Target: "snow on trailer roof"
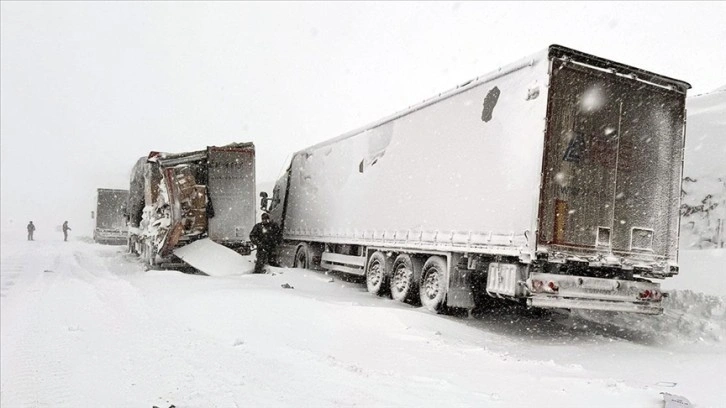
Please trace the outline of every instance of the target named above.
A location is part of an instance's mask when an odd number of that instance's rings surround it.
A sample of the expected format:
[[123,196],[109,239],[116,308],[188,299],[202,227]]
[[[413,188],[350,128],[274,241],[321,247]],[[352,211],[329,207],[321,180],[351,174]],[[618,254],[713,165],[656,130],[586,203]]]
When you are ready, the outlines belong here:
[[375,128],[463,92],[479,85],[496,79],[534,64],[543,58],[561,58],[573,61],[573,56],[577,63],[596,69],[616,74],[625,77],[685,94],[686,90],[692,88],[689,83],[599,57],[556,44],[553,44],[543,50],[493,71],[465,82],[453,88],[389,116],[348,132],[336,137],[295,152],[293,156],[334,143]]

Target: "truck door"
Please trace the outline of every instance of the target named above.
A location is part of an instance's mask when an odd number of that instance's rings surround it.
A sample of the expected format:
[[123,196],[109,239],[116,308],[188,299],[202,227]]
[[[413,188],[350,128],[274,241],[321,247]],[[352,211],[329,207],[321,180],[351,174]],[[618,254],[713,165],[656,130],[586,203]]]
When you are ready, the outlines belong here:
[[617,177],[613,207],[612,248],[616,251],[653,254],[657,256],[675,260],[677,255],[684,133],[684,109],[685,97],[673,91],[650,85],[646,86],[631,80],[622,84],[623,102],[617,160]]
[[590,67],[555,60],[552,67],[550,103],[540,208],[539,244],[572,249],[582,252],[624,252],[643,251],[665,255],[673,232],[677,233],[677,226],[672,225],[674,196],[677,202],[679,191],[674,191],[674,186],[680,176],[680,162],[674,167],[672,159],[682,157],[682,133],[682,116],[677,114],[677,100],[659,88]]
[[286,197],[287,199],[290,170],[289,168],[276,182],[272,192],[272,200],[269,205],[269,212],[271,219],[280,225],[284,234],[285,221]]
[[231,244],[249,242],[249,234],[255,223],[255,218],[257,199],[256,195],[254,153],[254,147],[208,147],[208,193],[214,215],[208,220],[208,235],[214,242]]
[[606,84],[585,72],[564,68],[553,70],[550,121],[548,125],[543,191],[540,220],[540,234],[547,244],[575,247],[609,246],[614,213],[613,206],[617,176],[618,133],[622,106],[622,101]]

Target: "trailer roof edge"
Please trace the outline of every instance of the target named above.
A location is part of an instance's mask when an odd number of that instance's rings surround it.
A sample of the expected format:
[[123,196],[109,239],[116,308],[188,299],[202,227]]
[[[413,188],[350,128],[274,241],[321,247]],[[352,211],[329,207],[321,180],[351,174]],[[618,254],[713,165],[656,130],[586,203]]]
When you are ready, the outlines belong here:
[[542,58],[554,58],[573,57],[577,60],[603,69],[616,71],[622,74],[632,74],[642,81],[668,88],[674,86],[676,91],[685,94],[686,90],[692,88],[689,83],[668,77],[582,52],[556,44],[552,44],[545,49],[495,70],[467,81],[455,87],[391,115],[344,133],[338,136],[307,147],[293,153],[292,158],[301,153],[310,151],[348,138],[365,131],[370,130],[407,115],[430,105],[458,94],[476,86],[490,81],[510,73],[533,65]]
[[649,71],[611,60],[586,53],[557,44],[553,44],[548,47],[550,58],[572,58],[578,61],[600,68],[623,74],[633,74],[638,78],[654,84],[667,87],[672,85],[678,91],[685,94],[688,89],[691,89],[691,85],[687,82],[662,75]]

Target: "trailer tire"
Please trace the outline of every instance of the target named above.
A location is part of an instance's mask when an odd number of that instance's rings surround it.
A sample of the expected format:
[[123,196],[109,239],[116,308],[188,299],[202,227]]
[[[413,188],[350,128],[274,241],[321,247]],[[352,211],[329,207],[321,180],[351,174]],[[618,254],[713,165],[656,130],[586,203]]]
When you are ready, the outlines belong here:
[[392,298],[401,302],[414,303],[418,298],[418,284],[416,278],[420,276],[422,268],[421,261],[408,254],[401,254],[394,260],[390,282],[390,289]]
[[366,269],[366,282],[367,290],[371,293],[378,296],[385,296],[388,292],[388,280],[392,265],[392,263],[389,258],[382,251],[377,251],[373,253],[368,261]]
[[293,263],[293,267],[295,268],[310,269],[311,261],[311,252],[308,244],[303,242],[303,243],[299,244],[296,251],[295,256]]
[[439,256],[430,256],[424,265],[421,280],[419,293],[422,306],[433,312],[439,313],[443,313],[445,308],[446,288],[446,280],[445,282],[447,264],[445,259]]

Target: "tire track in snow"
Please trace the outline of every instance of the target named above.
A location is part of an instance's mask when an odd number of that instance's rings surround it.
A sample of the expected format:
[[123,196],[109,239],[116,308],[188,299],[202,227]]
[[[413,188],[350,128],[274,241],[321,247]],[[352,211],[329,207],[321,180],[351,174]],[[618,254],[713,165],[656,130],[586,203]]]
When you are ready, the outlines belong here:
[[[3,363],[4,379],[3,384],[2,403],[7,406],[66,407],[78,406],[68,384],[73,375],[69,366],[65,364],[62,357],[67,346],[62,336],[57,336],[58,328],[47,328],[47,314],[52,312],[49,305],[44,299],[50,288],[54,286],[59,277],[57,273],[48,271],[58,270],[63,264],[61,255],[37,257],[34,261],[34,267],[44,264],[48,266],[43,272],[31,271],[36,278],[21,292],[26,306],[23,310],[24,325],[9,339],[3,338],[4,342],[8,342],[17,346],[5,351],[11,351],[11,357],[5,356]],[[47,399],[47,395],[53,395],[52,400]]]
[[15,264],[7,265],[3,264],[2,268],[2,272],[0,275],[0,297],[6,297],[12,289],[12,287],[16,285],[16,279],[21,275],[23,271],[23,266],[19,264]]
[[159,292],[142,293],[131,281],[144,275],[139,265],[133,264],[122,278],[107,265],[123,259],[118,253],[108,255],[107,251],[89,245],[84,248],[59,247],[46,251],[39,264],[54,272],[37,275],[38,279],[23,297],[18,297],[16,309],[23,319],[10,326],[14,333],[3,346],[3,352],[11,350],[3,368],[2,405],[42,407],[121,406],[161,406],[168,402],[195,401],[197,406],[204,406],[207,398],[226,403],[233,402],[232,392],[239,389],[239,380],[233,372],[222,370],[208,371],[209,361],[218,357],[217,346],[227,347],[230,360],[245,357],[231,344],[221,344],[164,313],[167,305],[148,302],[148,296],[159,297]]

